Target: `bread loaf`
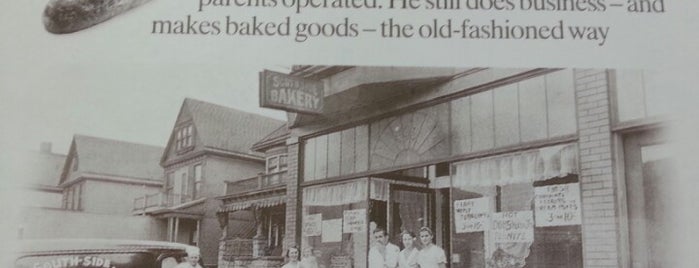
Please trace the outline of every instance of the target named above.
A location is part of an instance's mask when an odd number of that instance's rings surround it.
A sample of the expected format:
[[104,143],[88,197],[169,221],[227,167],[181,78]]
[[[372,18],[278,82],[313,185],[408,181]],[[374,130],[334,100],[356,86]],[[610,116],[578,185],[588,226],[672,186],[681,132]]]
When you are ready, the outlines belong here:
[[50,0],[44,11],[43,17],[43,21],[45,28],[48,32],[59,34],[70,33],[88,28],[150,1],[151,0]]

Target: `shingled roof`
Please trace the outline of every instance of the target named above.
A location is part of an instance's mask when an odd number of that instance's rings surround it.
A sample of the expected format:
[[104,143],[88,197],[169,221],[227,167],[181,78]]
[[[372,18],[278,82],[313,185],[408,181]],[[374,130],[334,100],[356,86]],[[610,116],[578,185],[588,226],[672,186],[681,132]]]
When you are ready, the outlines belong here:
[[24,169],[27,173],[23,182],[35,186],[49,186],[56,187],[58,184],[62,169],[67,155],[58,154],[47,152],[40,152],[32,151],[27,153],[27,166],[32,168]]
[[[64,168],[67,172],[72,166],[73,157],[77,155],[78,164],[78,168],[77,172],[151,180],[162,180],[162,169],[159,165],[159,160],[163,151],[162,147],[95,137],[80,135],[75,135]],[[66,179],[62,177],[62,182]]]
[[262,152],[266,149],[278,145],[283,144],[290,135],[291,131],[286,124],[285,124],[273,131],[263,138],[252,145],[252,150]]
[[183,103],[182,109],[188,111],[191,116],[199,140],[204,147],[238,153],[256,155],[261,155],[251,150],[251,147],[262,137],[264,137],[274,130],[285,124],[285,122],[260,115],[246,112],[223,106],[188,98]]

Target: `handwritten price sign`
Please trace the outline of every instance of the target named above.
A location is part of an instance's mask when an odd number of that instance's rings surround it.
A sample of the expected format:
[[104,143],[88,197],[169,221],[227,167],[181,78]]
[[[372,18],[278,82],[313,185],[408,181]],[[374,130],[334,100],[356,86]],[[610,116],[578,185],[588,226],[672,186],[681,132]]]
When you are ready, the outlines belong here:
[[489,229],[490,218],[489,207],[489,200],[486,198],[473,198],[475,199],[458,200],[454,201],[455,229],[455,233],[463,233],[483,231]]
[[366,228],[366,209],[358,209],[354,210],[345,210],[343,213],[343,233],[361,233],[365,232]]
[[534,238],[534,228],[533,215],[532,211],[514,211],[510,212],[493,213],[492,217],[492,229],[496,244],[497,243],[506,243],[529,242],[533,242]]
[[555,226],[576,225],[581,224],[581,215],[580,188],[578,183],[572,183],[568,184],[554,185],[539,187],[535,187],[535,210],[536,226],[544,227],[549,226]]
[[320,214],[312,214],[308,215],[305,215],[303,219],[303,228],[302,230],[303,236],[320,236],[322,231],[322,215]]

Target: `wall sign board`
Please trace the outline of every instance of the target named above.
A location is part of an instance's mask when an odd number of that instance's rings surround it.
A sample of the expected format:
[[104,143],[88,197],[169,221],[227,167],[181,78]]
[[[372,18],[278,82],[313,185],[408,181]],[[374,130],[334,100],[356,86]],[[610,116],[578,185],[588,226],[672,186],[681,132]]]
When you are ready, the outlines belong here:
[[260,73],[259,89],[260,91],[260,106],[288,111],[312,114],[322,114],[324,103],[324,89],[322,81],[308,79],[272,71],[265,70]]

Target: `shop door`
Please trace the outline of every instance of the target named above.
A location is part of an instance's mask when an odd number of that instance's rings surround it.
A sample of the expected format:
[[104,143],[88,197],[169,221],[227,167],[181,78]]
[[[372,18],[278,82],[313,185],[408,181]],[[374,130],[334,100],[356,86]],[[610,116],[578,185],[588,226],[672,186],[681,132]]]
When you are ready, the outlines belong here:
[[397,185],[390,185],[390,200],[387,213],[388,217],[388,232],[391,243],[398,245],[402,248],[402,244],[399,237],[401,232],[408,231],[415,233],[417,235],[419,228],[426,226],[435,231],[435,220],[434,191],[430,189]]

